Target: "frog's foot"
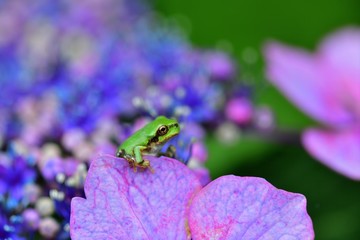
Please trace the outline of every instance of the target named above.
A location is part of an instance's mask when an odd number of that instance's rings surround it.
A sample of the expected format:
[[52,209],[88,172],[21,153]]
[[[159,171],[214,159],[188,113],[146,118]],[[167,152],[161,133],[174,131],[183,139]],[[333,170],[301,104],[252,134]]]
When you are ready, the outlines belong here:
[[151,161],[145,160],[143,162],[139,163],[136,164],[136,167],[138,167],[144,170],[148,169],[153,173],[154,173],[154,169],[151,167],[150,162]]
[[137,172],[137,164],[134,158],[124,158],[129,164],[130,168],[131,168],[135,171],[133,172]]
[[146,168],[150,170],[150,172],[154,174],[155,171],[154,170],[151,166],[149,161],[145,160],[145,161],[149,163],[145,164],[147,165]]
[[157,155],[157,157],[164,156],[171,158],[176,158],[176,150],[175,146],[171,145],[167,148],[166,152],[159,152]]

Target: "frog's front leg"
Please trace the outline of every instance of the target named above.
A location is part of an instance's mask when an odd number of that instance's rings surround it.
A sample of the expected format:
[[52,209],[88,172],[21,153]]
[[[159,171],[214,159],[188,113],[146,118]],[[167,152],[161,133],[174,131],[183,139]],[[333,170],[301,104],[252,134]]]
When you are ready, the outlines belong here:
[[137,146],[134,148],[135,162],[136,160],[134,168],[135,172],[136,170],[136,166],[146,169],[146,168],[150,168],[151,172],[153,172],[153,170],[150,165],[150,162],[148,160],[144,160],[142,156],[142,151],[143,151],[148,148],[144,146]]

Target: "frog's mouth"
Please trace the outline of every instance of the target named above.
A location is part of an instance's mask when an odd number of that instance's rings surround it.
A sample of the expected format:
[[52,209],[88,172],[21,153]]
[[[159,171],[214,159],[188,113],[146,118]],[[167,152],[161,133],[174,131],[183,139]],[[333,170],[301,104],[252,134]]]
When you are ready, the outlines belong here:
[[180,130],[179,124],[177,123],[173,123],[175,124],[170,124],[169,126],[169,130],[167,136],[165,136],[166,141],[167,140],[179,134]]

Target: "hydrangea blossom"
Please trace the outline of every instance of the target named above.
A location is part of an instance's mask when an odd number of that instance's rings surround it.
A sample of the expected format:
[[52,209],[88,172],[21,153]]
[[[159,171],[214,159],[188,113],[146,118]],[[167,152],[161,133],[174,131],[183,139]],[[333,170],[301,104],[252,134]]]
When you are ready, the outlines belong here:
[[[140,1],[125,1],[119,2],[111,0],[102,2],[84,1],[79,4],[61,0],[55,4],[40,0],[35,3],[29,1],[26,8],[21,1],[2,1],[0,12],[0,67],[4,73],[1,77],[1,86],[5,95],[0,99],[0,143],[20,138],[25,144],[36,147],[47,145],[48,140],[60,144],[57,159],[40,156],[40,171],[46,179],[52,178],[63,169],[61,156],[70,154],[78,160],[90,162],[92,154],[100,150],[108,153],[115,148],[113,141],[122,142],[131,132],[126,130],[126,120],[134,121],[139,115],[164,115],[176,118],[185,125],[221,122],[223,118],[221,104],[231,93],[227,92],[224,84],[229,84],[235,73],[235,68],[230,58],[224,53],[211,51],[207,52],[192,48],[180,34],[156,21],[148,7]],[[186,162],[191,158],[191,146],[196,136],[183,132],[175,143],[179,158]],[[66,140],[74,132],[82,136],[76,147],[68,146]],[[102,130],[111,121],[112,131]]]
[[92,162],[85,184],[86,198],[73,198],[71,205],[70,231],[72,239],[202,239],[297,239],[305,240],[314,238],[311,220],[306,211],[306,200],[304,196],[277,189],[261,178],[251,177],[223,176],[213,181],[203,188],[194,174],[183,164],[173,159],[163,157],[159,158],[148,157],[155,171],[134,172],[125,160],[110,156],[104,155]]
[[34,163],[33,159],[24,157],[15,153],[0,153],[0,204],[4,206],[5,208],[10,210],[15,208],[21,205],[27,204],[27,200],[25,197],[25,189],[27,185],[33,183],[36,177],[36,172],[34,168]]
[[[218,121],[221,112],[220,103],[228,97],[225,88],[226,81],[234,78],[235,68],[229,57],[222,53],[201,51],[193,48],[176,31],[166,27],[155,21],[149,9],[142,2],[109,0],[102,3],[96,3],[92,1],[84,1],[80,3],[71,3],[67,1],[60,1],[55,5],[42,1],[28,3],[26,9],[17,1],[3,1],[0,13],[0,35],[4,36],[0,42],[0,67],[5,69],[1,83],[4,94],[9,94],[0,100],[0,110],[4,111],[4,116],[0,121],[0,125],[5,125],[8,130],[4,133],[9,139],[20,135],[28,144],[40,144],[48,138],[59,138],[69,130],[80,128],[88,135],[92,133],[103,118],[133,118],[141,114],[176,116],[181,121],[190,121],[200,123]],[[9,19],[15,23],[16,27],[9,26]],[[17,112],[7,110],[17,108]],[[10,99],[20,99],[15,102]],[[29,113],[30,107],[34,112]]]
[[302,110],[321,123],[326,126],[322,128],[310,128],[303,132],[302,139],[303,145],[316,159],[338,172],[352,179],[360,180],[360,60],[360,28],[347,28],[337,32],[325,39],[315,54],[311,54],[304,51],[287,47],[277,43],[271,43],[266,46],[265,53],[268,65],[267,71],[271,82]]
[[[29,146],[40,146],[50,140],[56,143],[74,131],[84,135],[80,144],[70,150],[76,159],[89,162],[94,150],[111,150],[113,140],[122,142],[129,134],[114,135],[115,129],[123,130],[126,121],[130,120],[135,121],[138,116],[146,116],[164,115],[177,118],[183,125],[196,124],[213,128],[227,118],[233,121],[232,113],[223,114],[223,107],[237,89],[242,89],[234,81],[236,70],[235,65],[227,55],[221,52],[194,49],[174,28],[166,27],[154,18],[148,6],[140,1],[118,1],[108,0],[103,2],[85,1],[78,3],[60,1],[55,4],[41,0],[34,3],[29,1],[26,8],[18,1],[2,1],[0,15],[0,66],[4,73],[1,77],[1,86],[5,95],[0,100],[0,142],[19,138]],[[180,159],[186,162],[191,158],[191,144],[177,145],[181,142],[192,143],[196,136],[181,134],[175,144]],[[104,122],[112,122],[113,131],[102,134],[100,142],[98,133]],[[250,119],[245,117],[241,124],[246,124]],[[67,146],[60,146],[68,151]]]

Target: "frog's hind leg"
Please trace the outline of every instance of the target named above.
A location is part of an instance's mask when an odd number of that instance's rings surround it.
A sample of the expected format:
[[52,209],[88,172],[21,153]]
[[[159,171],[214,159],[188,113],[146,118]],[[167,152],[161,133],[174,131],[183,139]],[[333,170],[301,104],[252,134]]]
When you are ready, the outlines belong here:
[[148,167],[151,173],[154,174],[155,172],[153,168],[149,165]]
[[175,146],[171,145],[166,149],[166,151],[165,152],[161,152],[157,153],[156,157],[157,156],[158,157],[163,156],[171,158],[175,158],[177,157],[176,153],[176,149]]
[[137,171],[136,166],[136,162],[134,157],[128,154],[127,155],[124,149],[119,149],[116,153],[116,157],[125,159],[128,163],[131,168],[133,168],[134,172],[136,172]]
[[132,158],[133,159],[129,160],[128,161],[130,168],[132,168],[134,172],[137,172],[137,166],[136,161]]
[[123,149],[121,149],[116,152],[116,156],[120,158],[124,158],[126,154],[125,155],[125,150]]

